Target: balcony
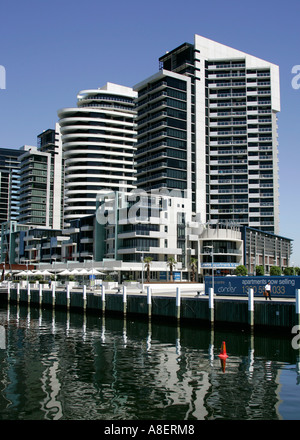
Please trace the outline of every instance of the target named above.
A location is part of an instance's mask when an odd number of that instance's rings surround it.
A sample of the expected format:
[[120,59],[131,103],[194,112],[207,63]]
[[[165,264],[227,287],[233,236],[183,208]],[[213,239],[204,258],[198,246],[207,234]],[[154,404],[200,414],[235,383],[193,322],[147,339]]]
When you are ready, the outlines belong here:
[[85,244],[92,243],[95,241],[93,240],[95,239],[91,238],[85,237],[87,238],[82,238],[80,241],[80,243]]

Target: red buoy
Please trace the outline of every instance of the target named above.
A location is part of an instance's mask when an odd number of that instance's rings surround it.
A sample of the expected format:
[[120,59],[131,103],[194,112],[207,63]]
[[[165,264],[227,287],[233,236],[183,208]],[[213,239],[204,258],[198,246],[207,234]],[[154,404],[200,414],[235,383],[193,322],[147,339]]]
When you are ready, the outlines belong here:
[[220,354],[218,356],[222,359],[226,359],[228,356],[226,350],[226,345],[224,341],[222,343],[221,350]]

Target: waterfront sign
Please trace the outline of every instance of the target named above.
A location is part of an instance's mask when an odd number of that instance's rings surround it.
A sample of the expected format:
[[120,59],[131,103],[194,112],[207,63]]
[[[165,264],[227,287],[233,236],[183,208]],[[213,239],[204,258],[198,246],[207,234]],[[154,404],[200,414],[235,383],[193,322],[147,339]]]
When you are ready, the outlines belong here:
[[[215,268],[235,268],[240,264],[238,263],[225,263],[227,262],[219,263],[215,263],[214,261],[213,266]],[[201,267],[204,268],[210,268],[212,267],[212,263],[210,262],[201,263]]]
[[173,272],[173,280],[176,281],[180,281],[181,278],[180,273],[181,272]]
[[[159,277],[160,281],[167,281],[167,272],[163,271],[162,270],[159,274]],[[173,281],[180,281],[181,277],[179,272],[174,271],[173,274]]]
[[[251,287],[254,291],[254,296],[263,296],[265,286],[269,281],[271,285],[271,297],[295,297],[295,290],[300,288],[300,276],[248,276],[244,277],[238,276],[226,276],[224,277],[214,276],[214,290],[216,295],[241,296],[248,296],[248,292]],[[212,285],[212,277],[205,277],[205,293],[208,294],[208,290]]]

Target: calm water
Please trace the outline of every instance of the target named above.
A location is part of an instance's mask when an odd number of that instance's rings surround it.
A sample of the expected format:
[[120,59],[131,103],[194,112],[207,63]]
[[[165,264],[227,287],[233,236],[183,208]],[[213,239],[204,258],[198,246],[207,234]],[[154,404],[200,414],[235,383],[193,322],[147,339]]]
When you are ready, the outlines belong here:
[[[237,420],[250,419],[257,420],[300,419],[300,379],[299,352],[291,347],[292,336],[255,334],[251,336],[246,330],[224,331],[188,326],[153,323],[120,318],[105,318],[61,311],[31,309],[21,306],[12,305],[0,309],[0,420],[162,420],[205,420],[224,419]],[[228,358],[223,367],[218,356],[222,341],[226,342]]]

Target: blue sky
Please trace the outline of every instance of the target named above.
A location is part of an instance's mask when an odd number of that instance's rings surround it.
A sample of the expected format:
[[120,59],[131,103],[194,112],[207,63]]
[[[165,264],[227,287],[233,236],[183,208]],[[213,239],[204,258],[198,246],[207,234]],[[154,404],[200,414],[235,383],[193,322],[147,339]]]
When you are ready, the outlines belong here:
[[113,82],[128,86],[132,86],[158,71],[158,58],[166,52],[185,42],[193,43],[195,33],[280,65],[281,111],[278,116],[280,187],[280,235],[294,239],[294,251],[291,261],[300,267],[299,190],[300,89],[292,88],[292,67],[300,64],[300,32],[299,28],[300,0],[273,1],[265,0],[240,1],[208,0],[153,0],[149,2],[133,0],[97,0],[50,0],[34,0],[20,1],[12,0],[1,4],[0,31],[0,64],[6,70],[6,90],[0,90],[0,147],[19,148],[23,145],[36,145],[36,136],[45,129],[52,128],[57,120],[57,110],[63,107],[75,106],[77,93],[81,90],[100,87],[107,82]]

